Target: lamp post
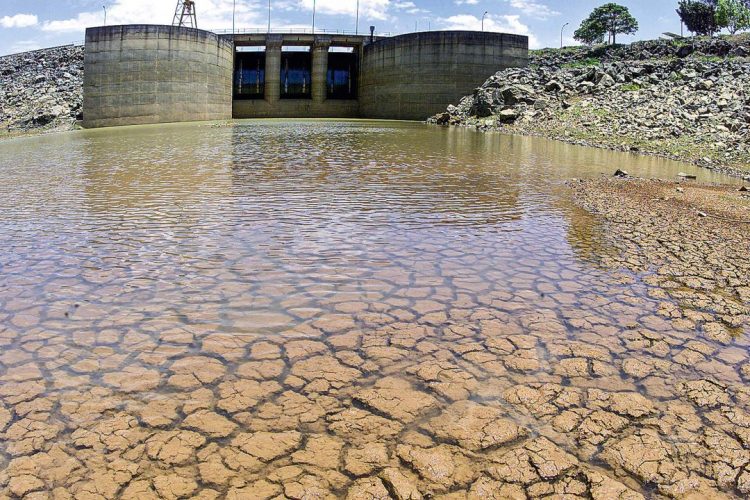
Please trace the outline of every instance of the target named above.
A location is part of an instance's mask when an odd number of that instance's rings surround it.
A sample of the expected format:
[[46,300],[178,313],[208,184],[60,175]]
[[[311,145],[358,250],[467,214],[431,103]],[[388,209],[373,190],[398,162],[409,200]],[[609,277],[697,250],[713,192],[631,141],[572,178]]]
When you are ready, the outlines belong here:
[[356,12],[355,31],[355,35],[359,34],[358,33],[359,14],[360,0],[357,0],[356,3]]
[[316,0],[313,0],[313,4],[312,23],[312,32],[314,35],[315,29],[315,24],[316,4]]
[[563,46],[563,32],[566,26],[567,26],[571,23],[566,23],[562,26],[561,30],[561,34],[560,39],[561,40],[560,47],[562,50]]
[[482,17],[481,24],[481,31],[484,31],[484,23],[485,19],[488,14],[488,11],[485,11]]
[[268,0],[268,23],[267,32],[270,33],[271,29],[271,0]]
[[106,26],[107,22],[107,12],[106,5],[103,5],[102,7],[104,11],[104,26]]
[[232,33],[235,34],[235,25],[236,5],[236,0],[233,0],[233,6],[232,25]]

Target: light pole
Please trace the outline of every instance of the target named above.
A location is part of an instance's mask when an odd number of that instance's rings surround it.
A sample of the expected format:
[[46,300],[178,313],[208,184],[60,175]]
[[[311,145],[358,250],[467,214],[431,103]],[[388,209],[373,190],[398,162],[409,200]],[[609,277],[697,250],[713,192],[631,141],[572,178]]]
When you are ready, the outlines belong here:
[[312,32],[314,35],[315,29],[315,24],[316,4],[316,0],[313,0],[313,4],[312,23]]
[[268,25],[267,32],[270,33],[271,29],[271,0],[268,0]]
[[235,25],[236,5],[236,0],[233,0],[233,7],[232,26],[232,33],[235,34]]
[[567,26],[571,23],[566,23],[562,26],[561,30],[561,34],[560,39],[561,40],[560,47],[562,50],[563,46],[563,32],[566,26]]
[[359,34],[358,33],[359,13],[360,2],[361,1],[357,0],[356,5],[356,12],[355,31],[355,35]]
[[481,31],[484,31],[484,23],[485,19],[488,14],[488,11],[485,11],[482,17],[481,24]]
[[104,26],[106,26],[107,22],[107,12],[106,5],[103,5],[102,7],[104,11]]

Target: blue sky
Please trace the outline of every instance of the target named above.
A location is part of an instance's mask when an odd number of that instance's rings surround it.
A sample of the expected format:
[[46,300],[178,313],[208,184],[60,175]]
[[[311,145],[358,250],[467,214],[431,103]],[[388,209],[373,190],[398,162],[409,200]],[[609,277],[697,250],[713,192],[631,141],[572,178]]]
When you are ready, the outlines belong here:
[[[566,44],[573,44],[572,32],[594,7],[603,4],[604,0],[359,0],[360,32],[367,31],[374,24],[379,32],[399,33],[430,29],[480,29],[482,15],[486,11],[485,29],[529,35],[532,48],[559,46],[561,25],[569,23],[564,38]],[[104,24],[103,5],[107,7],[107,24],[147,23],[170,24],[177,0],[0,0],[0,54],[6,54],[31,49],[83,41],[85,27]],[[633,37],[618,37],[618,41],[655,38],[665,31],[679,32],[680,26],[675,10],[677,0],[620,0],[621,5],[626,5],[640,22],[640,31]],[[311,28],[313,0],[271,0],[271,29]],[[316,28],[354,30],[357,0],[316,0]],[[212,30],[232,29],[233,0],[195,0],[199,27]],[[267,28],[268,0],[236,0],[235,20],[238,28]]]

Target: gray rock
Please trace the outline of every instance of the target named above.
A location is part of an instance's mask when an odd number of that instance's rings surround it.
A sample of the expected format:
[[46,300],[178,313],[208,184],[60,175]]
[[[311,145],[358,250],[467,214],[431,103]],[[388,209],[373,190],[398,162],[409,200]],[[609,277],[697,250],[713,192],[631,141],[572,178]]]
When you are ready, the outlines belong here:
[[499,122],[506,123],[514,122],[519,116],[519,113],[514,109],[510,108],[502,110],[497,114],[497,118]]
[[[504,70],[492,76],[482,87],[483,91],[466,97],[450,109],[450,123],[476,126],[484,130],[490,128],[509,128],[515,131],[551,137],[569,142],[625,150],[635,150],[686,159],[710,168],[722,168],[725,163],[745,163],[750,154],[750,104],[746,88],[750,88],[750,61],[726,56],[750,49],[750,39],[737,37],[719,40],[689,39],[690,54],[681,59],[673,57],[684,43],[665,40],[638,42],[627,46],[531,51],[531,67]],[[664,140],[678,137],[695,146],[689,152],[706,151],[706,160],[658,147]],[[581,134],[567,134],[568,130],[580,132],[595,132],[598,138],[580,139]],[[593,66],[582,66],[594,58],[601,61]]]
[[558,92],[563,90],[564,88],[562,84],[554,80],[550,80],[545,86],[545,91],[550,92]]
[[702,90],[709,90],[713,88],[714,87],[714,83],[713,81],[708,79],[705,79],[700,81],[697,85],[698,88]]
[[686,68],[680,71],[680,75],[685,79],[691,80],[697,77],[697,72],[692,69]]
[[600,80],[599,79],[598,85],[602,86],[603,87],[610,87],[614,86],[616,82],[615,81],[609,74],[604,74]]
[[675,52],[676,55],[681,58],[684,58],[690,55],[694,52],[694,49],[692,45],[683,45],[679,47],[678,48]]
[[3,128],[12,131],[18,130],[23,131],[38,128],[63,129],[72,129],[77,119],[82,119],[83,47],[67,46],[0,57],[0,118]]

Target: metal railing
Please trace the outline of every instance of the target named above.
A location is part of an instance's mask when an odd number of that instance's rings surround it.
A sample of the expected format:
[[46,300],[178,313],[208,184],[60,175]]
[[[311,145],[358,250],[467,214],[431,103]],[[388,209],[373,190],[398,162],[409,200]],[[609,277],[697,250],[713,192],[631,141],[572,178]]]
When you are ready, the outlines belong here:
[[[262,28],[237,28],[233,31],[232,29],[223,29],[207,30],[219,34],[271,34],[313,34],[312,28],[277,28],[269,30]],[[355,32],[355,30],[315,28],[314,34],[344,35],[369,36],[369,32]],[[396,35],[390,32],[375,32],[373,36],[382,37],[390,37]]]

